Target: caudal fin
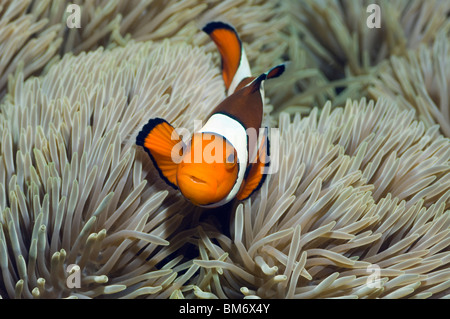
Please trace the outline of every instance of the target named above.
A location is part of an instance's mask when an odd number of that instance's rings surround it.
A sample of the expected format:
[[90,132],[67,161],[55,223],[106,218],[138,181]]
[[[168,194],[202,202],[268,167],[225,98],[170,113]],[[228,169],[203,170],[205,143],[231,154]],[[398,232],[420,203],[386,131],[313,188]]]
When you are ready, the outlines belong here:
[[233,93],[240,82],[244,79],[251,76],[249,64],[240,39],[235,29],[229,24],[222,22],[215,21],[209,23],[203,27],[203,31],[208,34],[215,43],[221,55],[222,63],[222,74],[229,96]]

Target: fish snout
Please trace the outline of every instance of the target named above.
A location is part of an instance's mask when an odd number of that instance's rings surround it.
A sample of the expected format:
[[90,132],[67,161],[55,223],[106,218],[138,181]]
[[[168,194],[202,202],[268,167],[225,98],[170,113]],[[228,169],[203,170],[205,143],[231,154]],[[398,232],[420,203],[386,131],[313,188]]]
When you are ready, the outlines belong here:
[[189,177],[193,183],[198,184],[207,184],[207,182],[193,175],[190,175]]
[[212,179],[202,175],[203,174],[197,174],[190,172],[180,172],[177,176],[177,180],[179,188],[184,197],[193,203],[197,205],[205,205],[210,203],[210,198],[215,195],[217,186]]

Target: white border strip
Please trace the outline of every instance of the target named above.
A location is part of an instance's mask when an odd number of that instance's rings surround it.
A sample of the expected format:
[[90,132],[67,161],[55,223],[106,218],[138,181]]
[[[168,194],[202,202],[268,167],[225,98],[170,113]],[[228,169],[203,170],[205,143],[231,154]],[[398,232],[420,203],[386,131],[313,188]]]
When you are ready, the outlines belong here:
[[229,194],[222,200],[216,203],[209,205],[205,205],[202,207],[215,207],[220,206],[228,202],[234,198],[238,192],[243,181],[248,162],[247,139],[246,129],[236,120],[224,114],[214,114],[199,131],[199,133],[210,133],[217,134],[226,138],[236,150],[237,154],[239,167],[237,180]]

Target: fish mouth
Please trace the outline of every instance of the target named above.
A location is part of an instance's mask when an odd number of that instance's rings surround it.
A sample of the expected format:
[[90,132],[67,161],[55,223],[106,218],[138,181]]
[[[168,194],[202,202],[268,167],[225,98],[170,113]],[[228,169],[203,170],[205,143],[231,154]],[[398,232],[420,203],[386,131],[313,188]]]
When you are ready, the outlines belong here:
[[189,175],[190,180],[194,182],[194,183],[201,184],[207,184],[206,181],[203,180],[198,178],[198,177],[191,175]]

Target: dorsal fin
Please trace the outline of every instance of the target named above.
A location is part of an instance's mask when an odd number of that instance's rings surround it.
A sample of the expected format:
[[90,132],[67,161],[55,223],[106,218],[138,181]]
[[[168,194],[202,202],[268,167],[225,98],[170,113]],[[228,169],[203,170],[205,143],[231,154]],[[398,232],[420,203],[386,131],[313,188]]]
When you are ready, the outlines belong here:
[[[268,71],[260,75],[252,81],[250,82],[246,85],[243,87],[249,87],[249,91],[247,92],[251,93],[255,91],[260,89],[261,85],[262,82],[267,79],[270,79],[278,77],[283,74],[286,68],[286,63],[282,63],[272,68]],[[243,84],[244,82],[249,80],[248,79],[244,79]],[[264,96],[261,97],[264,98]]]

